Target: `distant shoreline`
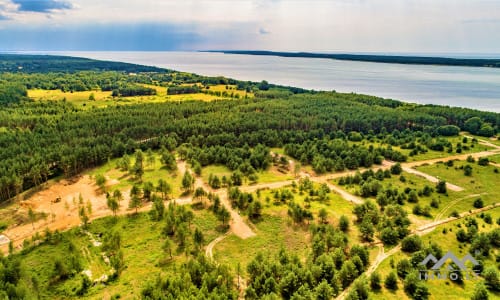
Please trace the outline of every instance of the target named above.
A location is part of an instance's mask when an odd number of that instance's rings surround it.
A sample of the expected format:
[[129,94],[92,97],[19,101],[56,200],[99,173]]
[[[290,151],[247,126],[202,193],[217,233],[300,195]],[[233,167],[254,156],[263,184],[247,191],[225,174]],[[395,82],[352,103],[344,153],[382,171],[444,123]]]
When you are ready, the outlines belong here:
[[286,52],[264,51],[238,50],[213,50],[200,52],[211,52],[229,54],[251,55],[266,56],[290,57],[297,58],[316,58],[340,60],[356,61],[380,63],[408,64],[417,65],[430,65],[453,66],[458,66],[500,68],[500,59],[480,58],[453,58],[443,57],[421,56],[387,55],[355,54],[332,54],[322,53],[300,52]]

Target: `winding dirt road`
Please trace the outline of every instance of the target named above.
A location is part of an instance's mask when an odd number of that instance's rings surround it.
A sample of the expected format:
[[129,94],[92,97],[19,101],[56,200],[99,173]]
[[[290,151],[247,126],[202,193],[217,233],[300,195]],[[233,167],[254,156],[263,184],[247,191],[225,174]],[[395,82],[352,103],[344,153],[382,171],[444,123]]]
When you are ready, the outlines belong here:
[[[422,236],[431,232],[437,227],[444,224],[472,215],[500,207],[500,202],[482,208],[473,210],[469,212],[462,213],[457,217],[451,217],[444,219],[435,221],[425,225],[419,227],[411,232],[409,236],[413,235],[417,235]],[[397,245],[388,252],[384,252],[383,245],[379,242],[378,246],[379,248],[379,252],[377,256],[367,269],[362,275],[369,276],[373,273],[384,260],[393,255],[401,250],[401,244]],[[353,285],[351,284],[350,286],[337,296],[336,300],[343,300],[347,296],[351,289]]]

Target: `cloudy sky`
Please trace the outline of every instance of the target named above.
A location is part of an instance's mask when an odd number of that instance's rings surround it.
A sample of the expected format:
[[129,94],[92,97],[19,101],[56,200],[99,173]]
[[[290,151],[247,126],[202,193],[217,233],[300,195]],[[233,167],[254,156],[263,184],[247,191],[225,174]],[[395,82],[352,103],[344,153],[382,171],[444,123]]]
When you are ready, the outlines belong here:
[[167,0],[0,0],[0,51],[13,50],[196,50],[219,49],[251,49],[295,51],[385,52],[438,53],[500,53],[500,0],[494,0]]

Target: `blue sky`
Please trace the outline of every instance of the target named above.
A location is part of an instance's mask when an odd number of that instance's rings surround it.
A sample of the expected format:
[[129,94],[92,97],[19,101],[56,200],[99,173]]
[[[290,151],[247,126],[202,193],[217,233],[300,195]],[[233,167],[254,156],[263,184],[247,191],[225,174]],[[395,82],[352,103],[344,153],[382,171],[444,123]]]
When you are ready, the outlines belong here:
[[17,50],[154,50],[260,49],[264,50],[297,51],[384,52],[440,53],[500,53],[500,1],[496,0],[271,0],[39,0],[0,0],[0,51]]

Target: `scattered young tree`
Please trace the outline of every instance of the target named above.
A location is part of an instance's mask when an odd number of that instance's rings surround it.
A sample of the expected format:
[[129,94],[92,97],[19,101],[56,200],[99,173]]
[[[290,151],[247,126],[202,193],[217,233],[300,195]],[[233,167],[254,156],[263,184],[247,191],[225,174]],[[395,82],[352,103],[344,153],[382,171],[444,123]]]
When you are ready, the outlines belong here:
[[115,197],[108,194],[106,196],[107,200],[107,204],[108,208],[112,211],[114,216],[116,216],[116,213],[119,209],[119,203],[117,199]]
[[385,287],[390,290],[397,290],[398,288],[398,281],[397,276],[394,272],[390,272],[386,278],[386,279],[384,283]]
[[340,230],[344,232],[348,232],[349,230],[349,222],[350,224],[348,217],[344,215],[342,215],[339,220],[339,226]]
[[36,219],[36,215],[34,211],[33,211],[31,207],[30,207],[28,211],[28,217],[32,225],[32,229],[34,230],[35,229],[34,224],[34,223]]
[[485,286],[482,282],[477,282],[479,283],[476,283],[473,295],[472,294],[471,300],[487,300],[489,299],[489,295],[487,290]]
[[202,231],[197,228],[196,228],[193,235],[193,241],[197,250],[199,251],[202,246],[204,242],[204,237]]
[[102,192],[106,192],[106,181],[107,181],[104,175],[100,174],[97,174],[95,177],[95,181],[97,186],[101,189]]
[[381,289],[381,278],[378,272],[373,272],[370,277],[370,287],[373,291],[377,291]]
[[149,148],[146,152],[146,165],[147,163],[148,167],[153,167],[154,169],[154,165],[156,161],[155,156],[152,150]]
[[194,185],[195,179],[190,173],[189,171],[186,171],[183,176],[182,181],[182,188],[186,193],[190,193],[192,190]]
[[328,213],[325,208],[321,208],[319,212],[318,213],[318,217],[320,221],[320,222],[324,224],[328,222],[327,220],[328,216]]
[[442,194],[446,194],[447,192],[446,182],[444,180],[440,180],[436,185],[436,192]]
[[88,228],[87,227],[89,221],[89,217],[86,210],[84,206],[80,206],[79,211],[79,216],[84,228]]
[[143,153],[141,150],[137,150],[135,154],[135,162],[133,167],[132,168],[132,173],[140,180],[142,180],[142,177],[144,173],[144,162],[143,164],[144,157]]
[[143,206],[142,205],[142,203],[141,198],[140,198],[136,195],[132,195],[132,192],[130,195],[130,201],[128,207],[128,208],[132,209],[136,209],[135,210],[136,215],[139,211],[139,207]]
[[158,184],[156,188],[156,191],[161,193],[164,200],[166,200],[168,199],[168,195],[172,192],[172,188],[171,185],[164,180],[163,179],[159,179],[158,182]]

